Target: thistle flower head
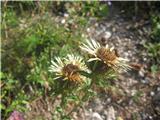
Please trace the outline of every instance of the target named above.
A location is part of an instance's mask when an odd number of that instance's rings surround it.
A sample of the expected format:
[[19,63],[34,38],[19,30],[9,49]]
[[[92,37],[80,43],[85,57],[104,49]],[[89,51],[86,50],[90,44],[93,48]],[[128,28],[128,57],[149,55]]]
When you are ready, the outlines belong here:
[[59,57],[55,57],[55,61],[51,61],[52,65],[50,67],[49,71],[55,73],[56,76],[55,79],[63,78],[61,79],[66,80],[72,81],[78,83],[83,81],[84,80],[84,76],[80,74],[80,71],[83,71],[88,72],[88,70],[84,62],[83,63],[83,59],[79,56],[75,56],[71,54],[72,55],[67,55],[66,59],[65,57],[63,62]]
[[89,54],[92,55],[92,58],[89,59],[88,62],[94,61],[99,60],[97,61],[102,61],[103,63],[109,67],[110,67],[117,71],[118,69],[118,71],[121,70],[125,71],[129,69],[130,68],[128,64],[127,66],[126,62],[129,60],[120,57],[117,55],[114,49],[114,47],[110,48],[109,49],[108,43],[105,47],[100,45],[99,43],[92,39],[91,40],[87,40],[86,44],[83,43],[82,46],[79,47],[84,51],[85,51]]

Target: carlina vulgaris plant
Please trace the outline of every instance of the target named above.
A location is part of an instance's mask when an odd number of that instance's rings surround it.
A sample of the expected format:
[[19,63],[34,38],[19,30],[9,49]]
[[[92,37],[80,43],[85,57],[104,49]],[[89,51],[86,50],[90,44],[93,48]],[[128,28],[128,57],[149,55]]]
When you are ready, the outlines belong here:
[[54,72],[56,76],[54,79],[59,79],[66,80],[70,82],[78,83],[82,83],[85,79],[85,76],[81,75],[80,72],[80,71],[84,71],[88,73],[90,72],[86,65],[85,64],[82,57],[73,55],[74,54],[68,54],[67,57],[62,60],[61,58],[57,57],[55,57],[56,63],[55,61],[51,61],[52,64],[49,69],[50,72]]
[[107,68],[111,68],[116,72],[126,71],[130,69],[131,67],[126,63],[128,60],[129,59],[125,59],[116,54],[116,50],[115,52],[114,47],[110,48],[109,47],[107,43],[105,46],[105,47],[100,45],[99,43],[92,39],[90,40],[86,40],[86,41],[85,45],[84,42],[80,47],[83,51],[87,52],[87,53],[92,56],[91,57],[88,61],[89,62],[96,61],[100,61],[104,66],[105,64]]
[[[54,91],[56,95],[57,96],[61,94],[61,107],[65,107],[66,106],[66,102],[68,97],[69,96],[73,95],[72,98],[77,97],[78,97],[79,101],[78,102],[80,105],[81,101],[81,97],[77,95],[79,94],[78,92],[79,86],[81,90],[81,87],[84,82],[85,84],[86,77],[82,74],[82,70],[85,73],[89,74],[90,72],[90,71],[85,64],[82,57],[77,55],[69,54],[64,58],[56,57],[55,56],[55,61],[52,60],[51,63],[51,67],[50,65],[49,71],[55,74],[56,77],[54,77],[56,83],[61,83],[59,84],[55,84],[59,86],[57,87],[56,85],[55,91]],[[86,96],[87,94],[83,95]],[[77,104],[76,106],[78,106]]]
[[[92,85],[102,78],[98,73],[93,70],[88,69],[88,68],[83,59],[83,57],[77,55],[69,54],[64,58],[56,57],[55,56],[55,61],[52,60],[51,63],[52,63],[49,69],[50,72],[55,73],[55,76],[57,77],[53,78],[61,81],[64,85],[66,80],[68,84],[69,82],[69,86],[71,89],[66,92],[71,92],[68,94],[74,94],[78,90],[72,90],[72,85],[77,85],[77,84],[81,86],[81,83],[85,83],[86,78],[87,79],[89,79],[92,81],[84,88],[82,87],[81,89],[83,94],[82,96],[78,96],[79,100],[78,104],[76,104],[76,108],[83,102],[90,98],[90,94],[88,91],[92,89]],[[101,68],[101,67],[106,69],[105,73],[111,73],[108,71],[112,70],[117,73],[122,72],[120,71],[125,71],[125,72],[131,68],[126,62],[129,60],[120,57],[115,52],[113,46],[111,49],[107,44],[105,47],[100,45],[99,43],[92,39],[86,41],[86,44],[82,43],[83,44],[79,47],[84,51],[87,52],[91,57],[88,61],[89,65],[92,61],[96,63],[92,65],[95,66],[96,64],[98,65],[93,69]],[[62,98],[66,97],[68,93],[65,92],[65,94],[61,93],[59,94],[62,94]],[[106,74],[101,74],[101,76],[104,76],[108,79],[110,74],[107,75],[109,76],[105,76]],[[68,114],[69,115],[75,110],[75,106]],[[102,63],[101,64],[97,64],[98,62]],[[112,71],[111,74],[114,74]]]

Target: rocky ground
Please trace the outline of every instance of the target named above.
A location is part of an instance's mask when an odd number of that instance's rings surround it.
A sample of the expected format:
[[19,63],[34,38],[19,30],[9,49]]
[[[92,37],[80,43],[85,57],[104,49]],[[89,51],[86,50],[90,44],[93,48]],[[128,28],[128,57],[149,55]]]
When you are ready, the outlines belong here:
[[133,69],[128,72],[119,75],[118,79],[113,82],[113,83],[116,88],[110,91],[104,91],[100,92],[98,97],[95,98],[90,101],[81,109],[79,109],[79,113],[74,113],[73,115],[74,119],[79,120],[156,120],[160,119],[160,74],[153,75],[150,71],[151,60],[148,56],[146,49],[142,46],[150,40],[149,35],[151,32],[150,21],[142,19],[138,20],[134,20],[134,18],[130,20],[126,19],[123,15],[123,11],[112,13],[112,17],[104,20],[99,23],[95,23],[92,27],[87,29],[89,36],[91,36],[103,44],[108,44],[115,47],[119,55],[130,60],[129,62]]

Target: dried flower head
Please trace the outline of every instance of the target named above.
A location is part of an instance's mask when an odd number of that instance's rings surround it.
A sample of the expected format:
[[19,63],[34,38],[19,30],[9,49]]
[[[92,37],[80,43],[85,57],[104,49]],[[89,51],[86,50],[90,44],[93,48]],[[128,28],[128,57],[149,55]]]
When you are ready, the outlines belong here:
[[84,62],[83,63],[83,59],[79,56],[69,55],[68,54],[66,58],[64,58],[64,63],[59,57],[55,57],[55,61],[56,59],[55,63],[54,61],[50,61],[52,62],[52,66],[51,64],[49,71],[52,72],[54,72],[55,73],[57,77],[55,77],[55,79],[59,79],[60,78],[64,80],[67,80],[72,81],[78,83],[83,81],[84,80],[84,76],[80,74],[80,71],[84,71],[88,72],[88,70]]
[[91,56],[92,54],[92,58],[89,59],[88,62],[99,60],[97,61],[101,61],[107,65],[107,66],[112,68],[117,71],[121,70],[125,71],[129,69],[130,68],[128,64],[126,64],[126,60],[127,61],[129,60],[122,58],[117,55],[113,47],[111,48],[109,48],[108,43],[105,47],[100,45],[99,43],[92,39],[93,40],[87,40],[86,44],[81,44],[83,45],[79,47],[84,51],[88,52]]

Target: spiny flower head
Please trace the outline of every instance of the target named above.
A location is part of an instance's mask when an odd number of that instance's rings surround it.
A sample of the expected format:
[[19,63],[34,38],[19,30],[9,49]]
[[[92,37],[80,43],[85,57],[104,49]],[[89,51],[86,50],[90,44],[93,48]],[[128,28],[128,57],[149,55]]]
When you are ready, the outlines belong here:
[[97,42],[95,40],[91,39],[92,40],[87,40],[85,45],[83,42],[82,46],[79,47],[84,51],[85,51],[91,55],[92,55],[92,58],[89,59],[88,62],[94,61],[99,60],[97,61],[102,61],[103,63],[109,67],[110,67],[117,71],[121,70],[125,71],[129,69],[130,68],[128,64],[127,66],[126,62],[129,60],[120,57],[117,55],[113,47],[111,48],[109,48],[108,43],[106,46],[102,46]]
[[84,62],[83,63],[83,59],[79,56],[75,56],[71,54],[69,54],[65,59],[64,57],[64,61],[58,57],[55,57],[55,61],[51,61],[52,65],[50,67],[49,71],[55,73],[56,75],[55,79],[59,79],[60,78],[64,80],[67,80],[72,81],[78,83],[82,82],[84,80],[84,76],[80,74],[80,71],[83,71],[88,72],[89,71],[86,66]]

